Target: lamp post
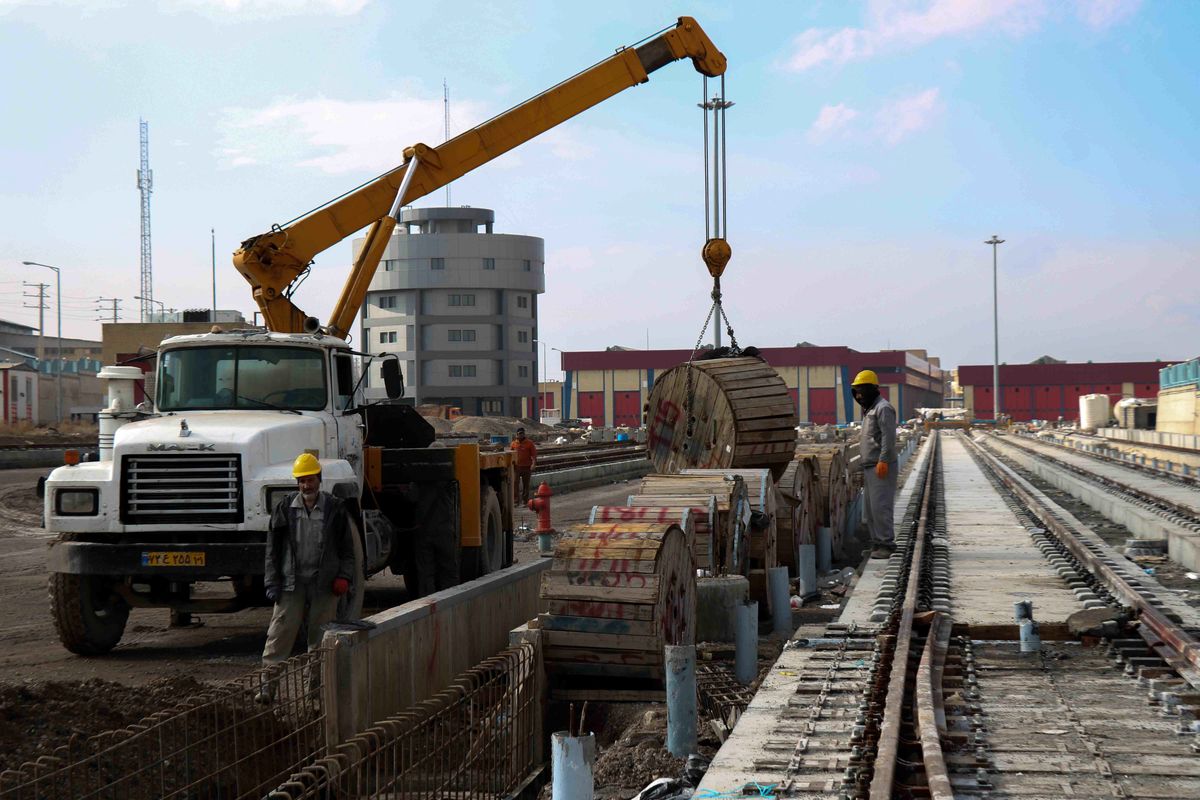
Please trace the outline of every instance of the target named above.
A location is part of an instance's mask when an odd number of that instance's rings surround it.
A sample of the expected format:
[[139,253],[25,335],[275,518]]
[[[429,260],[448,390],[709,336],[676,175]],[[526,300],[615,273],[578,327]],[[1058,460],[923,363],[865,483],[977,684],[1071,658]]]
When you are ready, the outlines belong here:
[[993,302],[994,344],[993,387],[993,399],[994,403],[993,416],[993,424],[998,424],[1000,411],[998,368],[999,364],[998,353],[998,292],[997,271],[998,245],[1005,242],[994,234],[992,238],[983,243],[993,246]]
[[[534,339],[535,344],[541,345],[542,351],[542,384],[546,383],[548,350],[548,345],[543,339]],[[540,384],[537,391],[537,399],[536,408],[539,413],[538,422],[541,418],[540,413],[542,409],[543,393]]]
[[56,423],[61,424],[63,419],[62,412],[62,359],[63,355],[62,348],[61,323],[62,316],[61,311],[61,273],[59,268],[51,265],[29,261],[22,261],[25,266],[37,266],[53,270],[56,275],[57,330],[57,358],[56,381]]
[[165,322],[165,304],[162,302],[148,297],[138,296],[134,296],[134,299],[142,300],[157,304],[160,308],[160,316],[159,323]]

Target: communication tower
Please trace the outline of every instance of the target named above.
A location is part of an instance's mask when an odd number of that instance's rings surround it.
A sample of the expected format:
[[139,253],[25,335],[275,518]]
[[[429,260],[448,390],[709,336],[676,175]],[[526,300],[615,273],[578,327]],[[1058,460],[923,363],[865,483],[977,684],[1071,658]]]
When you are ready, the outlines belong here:
[[150,201],[153,183],[152,171],[149,166],[149,149],[148,122],[140,119],[140,167],[137,173],[137,184],[140,195],[140,238],[141,242],[140,265],[140,318],[143,323],[153,319],[153,283],[152,278]]

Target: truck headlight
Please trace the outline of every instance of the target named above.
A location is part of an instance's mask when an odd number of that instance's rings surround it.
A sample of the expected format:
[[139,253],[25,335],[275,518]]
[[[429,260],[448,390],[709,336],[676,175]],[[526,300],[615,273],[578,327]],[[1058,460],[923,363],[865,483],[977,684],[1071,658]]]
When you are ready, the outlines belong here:
[[296,486],[290,486],[286,487],[268,487],[266,491],[266,513],[271,515],[278,503],[290,494],[297,491]]
[[98,514],[98,490],[94,488],[78,488],[76,489],[59,489],[55,495],[55,513],[60,516],[89,516]]

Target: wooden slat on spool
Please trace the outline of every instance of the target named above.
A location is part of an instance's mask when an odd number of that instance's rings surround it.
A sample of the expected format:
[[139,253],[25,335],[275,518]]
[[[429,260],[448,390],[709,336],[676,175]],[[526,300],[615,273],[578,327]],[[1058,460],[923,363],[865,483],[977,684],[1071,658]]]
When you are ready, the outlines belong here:
[[[695,578],[687,535],[677,523],[601,523],[576,527],[557,541],[552,569],[543,574],[540,595],[549,610],[538,618],[545,646],[544,657],[547,671],[558,676],[554,685],[570,691],[573,697],[605,698],[614,689],[662,689],[664,645],[694,644]],[[613,678],[632,683],[614,687]]]
[[820,490],[815,471],[817,461],[809,456],[798,456],[787,467],[778,485],[778,491],[782,499],[778,513],[781,519],[789,516],[786,535],[782,522],[779,529],[778,546],[778,560],[789,567],[790,574],[795,574],[798,545],[815,543],[816,530],[824,505],[820,496]]
[[745,483],[737,473],[723,473],[716,475],[650,475],[643,478],[637,495],[630,498],[629,505],[644,506],[658,503],[665,506],[694,506],[704,504],[704,497],[716,497],[716,521],[711,527],[713,538],[711,547],[713,559],[709,568],[714,575],[727,574],[747,575],[750,538],[749,525],[751,510]]
[[850,482],[844,444],[805,444],[797,445],[796,451],[798,455],[814,457],[817,461],[817,474],[820,484],[820,525],[831,527],[834,553],[841,553],[841,535],[850,498]]
[[711,495],[703,496],[672,497],[652,495],[632,495],[627,498],[627,505],[623,507],[594,507],[593,514],[599,509],[604,521],[615,521],[610,518],[623,514],[625,507],[637,510],[646,509],[666,521],[687,514],[693,525],[694,536],[692,540],[693,565],[695,569],[712,572],[716,558],[713,526],[717,524],[717,498]]
[[769,469],[736,468],[720,469],[707,469],[691,468],[681,471],[684,476],[722,477],[728,474],[735,474],[741,477],[746,486],[748,499],[751,509],[755,514],[751,522],[748,571],[751,598],[758,601],[760,610],[765,615],[771,612],[771,598],[767,586],[767,570],[778,565],[778,527],[775,482]]
[[[658,473],[676,473],[687,468],[768,468],[777,479],[792,458],[795,441],[796,410],[786,385],[773,368],[760,359],[743,357],[692,362],[667,370],[655,380],[647,405],[648,453]],[[688,408],[695,419],[692,435],[688,436]],[[691,402],[689,406],[688,373],[691,377]]]

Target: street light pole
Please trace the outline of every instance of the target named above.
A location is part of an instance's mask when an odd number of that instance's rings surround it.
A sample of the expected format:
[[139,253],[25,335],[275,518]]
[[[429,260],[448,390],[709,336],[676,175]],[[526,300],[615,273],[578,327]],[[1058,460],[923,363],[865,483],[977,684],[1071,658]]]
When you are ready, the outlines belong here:
[[61,307],[61,273],[58,267],[31,261],[22,261],[25,266],[39,266],[53,270],[56,275],[57,330],[57,358],[56,381],[56,423],[61,424],[63,419],[62,412],[62,364]]
[[161,301],[148,297],[138,296],[134,296],[134,299],[142,300],[157,304],[160,308],[160,314],[159,321],[160,323],[165,322],[165,304]]
[[[547,374],[548,345],[543,339],[534,339],[535,343],[541,345],[542,349],[542,384],[546,384]],[[537,391],[537,400],[536,407],[539,412],[539,416],[538,420],[540,423],[540,411],[542,410],[543,396],[543,392],[540,385]]]
[[998,424],[1000,411],[998,368],[999,364],[998,351],[998,294],[997,259],[998,245],[1005,242],[994,234],[992,238],[983,243],[993,246],[993,299],[994,349],[993,382],[993,399],[994,403],[993,414],[993,424]]

